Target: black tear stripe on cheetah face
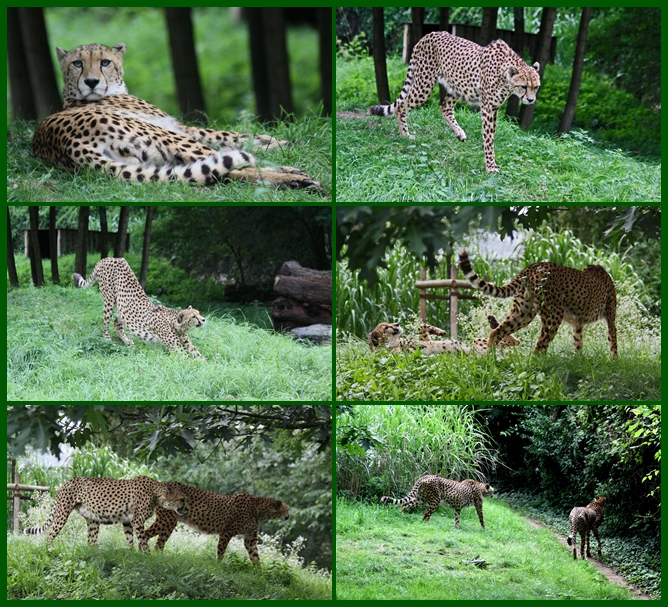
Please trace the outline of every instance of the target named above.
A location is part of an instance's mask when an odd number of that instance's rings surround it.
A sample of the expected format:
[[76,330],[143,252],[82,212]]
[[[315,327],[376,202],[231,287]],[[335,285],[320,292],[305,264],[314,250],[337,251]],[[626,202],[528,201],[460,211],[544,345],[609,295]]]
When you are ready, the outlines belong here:
[[143,475],[130,480],[78,477],[70,479],[57,491],[55,502],[47,522],[41,527],[28,527],[23,532],[27,534],[41,534],[51,528],[47,541],[48,546],[62,529],[74,509],[87,520],[89,546],[98,544],[99,524],[109,524],[122,523],[129,546],[133,548],[133,530],[137,537],[139,550],[146,552],[148,548],[144,525],[157,506],[185,515],[188,511],[184,494],[177,489]]
[[289,505],[277,499],[254,496],[243,492],[230,496],[221,494],[171,481],[168,486],[184,494],[189,508],[186,515],[156,507],[156,519],[146,533],[148,539],[158,535],[154,550],[163,550],[178,521],[204,534],[218,535],[217,559],[222,559],[231,538],[237,535],[243,535],[244,544],[251,562],[255,564],[259,562],[259,557],[257,545],[260,522],[264,520],[289,520]]
[[497,40],[484,47],[445,32],[434,32],[425,36],[415,45],[402,91],[394,104],[370,107],[370,114],[384,116],[396,114],[401,136],[409,136],[406,120],[407,113],[421,106],[429,99],[436,81],[441,85],[445,95],[439,110],[459,141],[466,141],[466,134],[455,119],[454,108],[457,100],[481,107],[483,144],[487,172],[495,172],[499,170],[495,160],[494,145],[498,108],[513,94],[519,98],[522,104],[534,104],[540,84],[539,64],[528,65],[503,40]]
[[181,311],[154,304],[149,300],[126,260],[122,258],[104,258],[97,263],[88,280],[76,273],[72,276],[76,286],[80,288],[88,288],[97,281],[104,302],[103,325],[103,335],[106,340],[111,341],[108,326],[115,307],[116,315],[114,326],[117,334],[126,346],[133,345],[133,341],[126,336],[123,328],[126,328],[139,338],[148,343],[163,343],[168,350],[181,349],[197,359],[201,356],[190,340],[187,333],[190,329],[203,327],[207,321],[191,306]]
[[534,353],[545,352],[563,320],[572,325],[574,346],[576,353],[582,350],[582,332],[585,325],[604,319],[608,327],[608,344],[613,357],[617,356],[616,309],[616,289],[610,276],[601,265],[590,265],[582,270],[561,266],[548,262],[532,264],[526,268],[505,286],[497,286],[480,279],[473,270],[467,252],[463,250],[459,255],[459,266],[462,272],[475,288],[490,296],[501,298],[514,297],[511,312],[498,328],[491,331],[488,343],[489,350],[500,339],[525,327],[539,314],[542,322],[541,333],[535,348]]
[[73,171],[80,168],[104,170],[120,179],[135,182],[175,180],[207,185],[233,180],[293,189],[321,190],[321,185],[302,171],[290,166],[258,168],[254,156],[239,148],[247,144],[267,149],[285,148],[291,144],[266,135],[253,136],[184,125],[156,107],[139,98],[130,95],[123,79],[123,60],[127,45],[120,43],[112,48],[99,44],[82,45],[69,52],[57,47],[58,57],[64,78],[64,110],[46,118],[38,127],[33,138],[33,154],[49,163]]
[[455,510],[455,528],[459,528],[460,512],[462,508],[473,505],[476,509],[481,526],[485,528],[482,505],[484,497],[489,497],[493,495],[494,489],[488,484],[469,479],[459,482],[433,475],[425,475],[417,481],[407,496],[401,499],[396,499],[389,496],[383,496],[380,502],[398,504],[402,506],[401,511],[416,507],[426,502],[428,507],[423,519],[424,522],[428,522],[431,516],[438,508],[441,500]]
[[606,497],[598,496],[596,500],[585,507],[577,507],[573,508],[569,516],[571,532],[567,539],[568,545],[573,545],[573,556],[576,561],[577,557],[576,533],[579,533],[581,537],[581,558],[585,561],[585,549],[587,557],[591,558],[590,547],[590,533],[592,531],[598,543],[598,555],[601,556],[601,542],[598,533],[598,529],[604,519],[604,511],[606,503]]

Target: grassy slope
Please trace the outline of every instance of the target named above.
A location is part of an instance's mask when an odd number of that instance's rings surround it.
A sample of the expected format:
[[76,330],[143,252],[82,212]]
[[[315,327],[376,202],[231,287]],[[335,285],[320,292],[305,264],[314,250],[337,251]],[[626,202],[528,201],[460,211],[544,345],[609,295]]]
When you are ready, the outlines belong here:
[[[453,600],[558,599],[628,599],[633,598],[626,590],[612,585],[589,563],[573,560],[571,552],[565,550],[551,533],[544,529],[533,529],[504,503],[498,500],[484,499],[486,531],[481,528],[474,508],[466,508],[462,512],[459,531],[454,528],[452,509],[441,507],[426,525],[422,521],[423,510],[412,514],[400,513],[398,506],[362,505],[339,500],[337,504],[337,535],[336,594],[339,599],[390,599],[398,600],[423,599]],[[482,569],[462,561],[475,558],[483,559],[488,565]]]
[[[389,202],[544,201],[558,202],[629,201],[660,201],[661,165],[637,161],[615,151],[602,150],[574,135],[558,140],[531,132],[525,133],[504,119],[504,109],[500,110],[495,143],[496,159],[502,172],[490,175],[485,172],[480,117],[459,104],[456,113],[458,122],[467,134],[467,141],[463,143],[456,139],[438,111],[436,94],[428,105],[409,114],[408,123],[413,139],[399,137],[396,119],[366,116],[369,105],[376,104],[372,61],[337,62],[337,112],[356,112],[357,116],[346,113],[338,115],[336,124],[337,202]],[[400,71],[402,83],[406,66],[394,60],[387,62],[391,82]]]
[[[85,526],[82,518],[73,516],[49,550],[45,549],[43,536],[33,537],[8,535],[8,572],[7,595],[9,599],[78,600],[204,600],[249,599],[328,600],[332,597],[331,577],[306,567],[293,555],[284,555],[278,550],[260,543],[260,565],[254,566],[249,560],[240,538],[233,539],[221,563],[216,560],[215,551],[217,537],[185,532],[178,528],[162,553],[152,553],[148,556],[127,549],[120,525],[101,526],[99,547],[86,547],[85,542]],[[73,519],[81,523],[80,530],[75,539],[63,538]]]
[[207,317],[207,327],[191,335],[191,339],[206,360],[195,360],[180,353],[168,354],[165,348],[157,344],[146,344],[137,339],[132,347],[124,347],[111,330],[113,341],[111,345],[101,338],[102,300],[98,290],[82,291],[54,286],[10,290],[8,294],[7,400],[266,400],[331,400],[331,347],[308,347],[295,342],[291,338],[261,330],[252,325],[209,316],[205,309],[199,310]]

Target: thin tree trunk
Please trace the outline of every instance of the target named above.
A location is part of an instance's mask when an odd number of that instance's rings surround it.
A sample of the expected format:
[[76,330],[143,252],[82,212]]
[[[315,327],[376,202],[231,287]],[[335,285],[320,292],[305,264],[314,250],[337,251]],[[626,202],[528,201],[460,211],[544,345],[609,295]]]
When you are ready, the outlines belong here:
[[482,24],[481,29],[481,37],[479,43],[482,47],[487,45],[496,38],[496,32],[497,28],[496,26],[498,14],[498,7],[491,7],[489,8],[483,8]]
[[7,7],[7,38],[8,68],[10,84],[12,113],[14,118],[19,118],[27,120],[35,120],[37,116],[30,81],[26,76],[29,72],[24,47],[20,24],[18,8]]
[[13,246],[13,240],[11,226],[11,219],[9,209],[7,206],[7,263],[10,286],[15,287],[20,287],[15,262]]
[[52,276],[52,282],[55,284],[60,284],[58,262],[58,248],[57,237],[56,222],[58,207],[56,206],[49,206],[49,223],[51,270]]
[[100,258],[102,259],[108,257],[109,249],[109,239],[107,215],[107,208],[104,206],[100,206],[98,209],[100,225]]
[[41,253],[39,243],[39,237],[38,233],[39,223],[39,206],[29,206],[30,231],[29,238],[30,242],[29,253],[31,265],[31,273],[34,286],[41,287],[44,283]]
[[48,44],[48,40],[42,8],[25,7],[19,9],[19,19],[29,77],[38,118],[42,119],[62,109],[62,105],[59,94]]
[[373,31],[372,48],[374,63],[375,75],[378,100],[380,104],[385,105],[391,103],[387,73],[386,54],[384,40],[384,8],[372,8],[373,24]]
[[411,33],[407,57],[408,61],[410,61],[414,47],[423,35],[423,31],[424,15],[425,11],[424,7],[413,7],[411,10],[411,18],[412,22]]
[[79,215],[77,239],[75,250],[75,272],[80,274],[86,278],[87,254],[88,227],[90,211],[90,206],[81,206],[79,209]]
[[123,257],[126,250],[127,232],[129,221],[130,207],[124,206],[126,207],[120,207],[118,231],[114,253],[114,257],[119,258]]
[[321,84],[324,114],[331,117],[332,111],[332,89],[333,71],[332,62],[333,58],[332,53],[332,10],[328,7],[317,9],[319,38],[320,48],[319,57]]
[[152,223],[156,207],[152,206],[148,206],[146,212],[146,218],[142,253],[142,257],[139,281],[143,289],[145,289],[149,258]]
[[583,73],[585,50],[588,30],[588,26],[591,18],[592,8],[583,8],[581,18],[577,39],[571,81],[565,109],[560,122],[557,132],[561,133],[565,133],[569,132],[573,122]]
[[206,123],[205,116],[205,107],[198,68],[190,8],[165,8],[170,47],[180,110],[186,120],[192,122]]
[[[520,57],[524,58],[524,32],[525,28],[524,11],[524,7],[514,7],[514,24],[513,49]],[[506,115],[512,117],[516,117],[519,110],[519,98],[515,95],[510,96],[506,109]]]
[[[542,12],[541,23],[534,61],[540,64],[539,74],[542,79],[548,59],[550,55],[551,40],[556,16],[556,8],[545,7]],[[523,105],[520,111],[520,125],[522,129],[528,130],[531,124],[535,108],[536,103],[529,105]]]

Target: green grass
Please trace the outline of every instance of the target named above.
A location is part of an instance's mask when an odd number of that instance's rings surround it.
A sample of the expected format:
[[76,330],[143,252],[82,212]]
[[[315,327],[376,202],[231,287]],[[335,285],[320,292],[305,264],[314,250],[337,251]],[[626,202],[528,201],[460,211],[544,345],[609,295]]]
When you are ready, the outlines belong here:
[[[337,501],[336,533],[337,539],[336,568],[336,599],[446,600],[569,599],[619,600],[634,598],[627,590],[610,584],[589,562],[574,561],[570,552],[547,529],[533,529],[501,500],[485,498],[483,506],[486,530],[481,529],[474,507],[462,510],[459,530],[454,528],[453,509],[441,507],[426,524],[422,522],[424,509],[414,513],[400,513],[398,506],[365,505],[342,500]],[[485,561],[487,567],[481,568],[463,562],[475,558]]]
[[72,174],[62,168],[51,167],[32,155],[31,142],[37,124],[11,120],[8,126],[7,198],[9,202],[136,202],[293,202],[320,203],[331,199],[331,119],[312,116],[302,117],[291,123],[282,123],[271,129],[250,120],[231,126],[231,130],[250,133],[265,133],[295,143],[288,148],[274,151],[252,150],[260,167],[283,165],[299,168],[322,184],[323,191],[282,189],[239,182],[231,182],[208,187],[179,182],[138,184],[122,181],[100,171],[83,171]]
[[99,547],[87,547],[84,519],[73,515],[48,551],[45,546],[45,536],[7,535],[7,598],[11,600],[200,600],[251,599],[330,600],[332,596],[331,577],[327,573],[306,567],[290,546],[281,553],[279,542],[274,538],[260,534],[260,565],[251,565],[240,537],[232,540],[222,561],[216,561],[217,537],[198,534],[179,527],[167,543],[164,553],[143,554],[128,549],[120,525],[101,526]]
[[[604,321],[587,326],[584,332],[582,354],[574,355],[570,325],[563,323],[545,355],[532,355],[542,325],[537,319],[515,335],[522,343],[507,353],[494,356],[423,355],[419,352],[403,353],[371,352],[366,342],[352,336],[339,338],[336,352],[337,400],[384,400],[389,401],[458,400],[490,401],[505,400],[587,400],[595,401],[661,400],[661,352],[660,319],[643,318],[632,298],[619,295],[617,322],[619,354],[617,361],[611,358],[607,343],[607,327]],[[468,345],[474,337],[488,336],[487,315],[492,314],[501,319],[505,317],[504,303],[497,301],[475,309],[468,317],[460,316],[460,323],[466,334],[459,339]]]
[[[409,114],[407,123],[414,139],[400,138],[395,117],[372,117],[367,114],[368,107],[376,103],[372,59],[337,62],[336,181],[336,197],[338,201],[386,202],[547,201],[559,202],[642,201],[659,201],[661,190],[661,164],[635,160],[616,150],[601,149],[585,134],[575,132],[559,139],[531,131],[526,133],[504,118],[504,108],[500,109],[495,142],[496,160],[501,170],[500,174],[488,174],[485,169],[482,145],[481,117],[460,104],[456,111],[457,121],[467,134],[467,142],[460,142],[446,125],[437,107],[437,96],[433,94],[431,102]],[[398,94],[405,77],[406,66],[396,59],[387,59],[392,95]]]
[[192,342],[206,360],[194,359],[179,352],[169,353],[161,344],[147,344],[135,338],[135,346],[124,347],[111,328],[112,344],[101,338],[102,300],[97,289],[81,291],[57,286],[8,290],[7,302],[7,399],[28,401],[163,400],[331,400],[332,365],[331,346],[309,347],[293,341],[290,337],[263,330],[252,324],[237,321],[230,316],[219,317],[200,306],[199,310],[207,319],[206,327],[190,334]]

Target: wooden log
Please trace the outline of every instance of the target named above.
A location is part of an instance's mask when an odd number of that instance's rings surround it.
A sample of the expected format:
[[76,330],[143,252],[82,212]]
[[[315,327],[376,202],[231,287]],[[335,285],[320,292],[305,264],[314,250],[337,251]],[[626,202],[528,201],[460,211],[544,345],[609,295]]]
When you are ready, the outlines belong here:
[[280,294],[299,301],[316,303],[331,304],[332,300],[332,292],[331,277],[323,277],[308,279],[291,276],[277,275],[275,281],[274,290]]
[[272,302],[270,313],[272,319],[277,330],[291,329],[297,327],[315,324],[332,324],[331,306],[321,304],[302,302],[286,297],[280,297]]
[[331,271],[320,271],[302,267],[297,261],[288,261],[283,263],[278,273],[279,275],[290,276],[312,280],[328,279],[331,286]]

